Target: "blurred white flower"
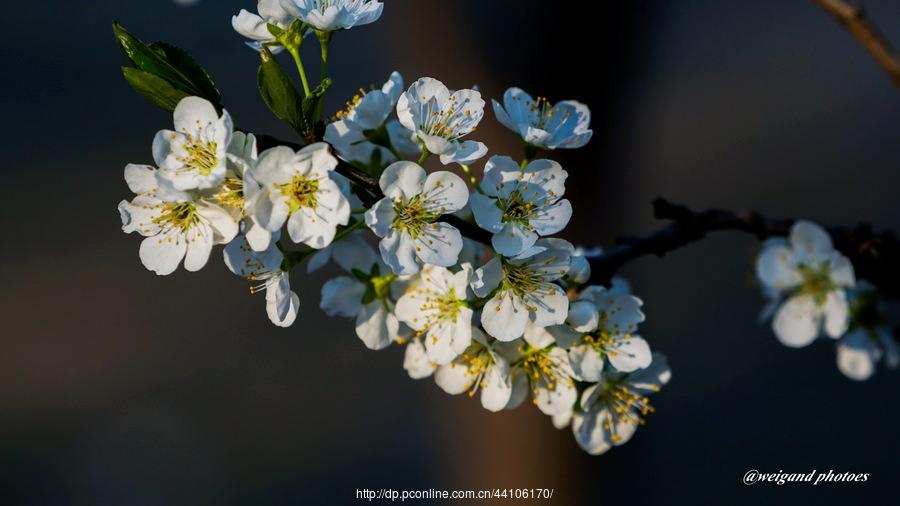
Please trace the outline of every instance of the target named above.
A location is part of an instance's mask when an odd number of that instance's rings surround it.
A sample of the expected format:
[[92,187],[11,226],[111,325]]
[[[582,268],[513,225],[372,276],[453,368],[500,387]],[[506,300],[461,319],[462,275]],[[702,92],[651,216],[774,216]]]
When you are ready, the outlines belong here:
[[183,258],[185,270],[196,271],[206,265],[213,244],[224,244],[230,242],[238,232],[238,223],[226,210],[204,199],[196,192],[185,192],[174,189],[168,181],[159,177],[159,171],[149,166],[130,164],[124,170],[126,182],[136,197],[130,202],[123,200],[119,205],[123,231],[127,233],[136,232],[145,237],[140,247],[140,258],[146,268],[160,275],[173,273]]
[[272,232],[278,231],[286,221],[288,234],[293,241],[318,249],[328,246],[334,238],[337,226],[348,224],[351,212],[349,202],[335,180],[330,176],[338,161],[330,154],[327,143],[319,142],[307,146],[296,152],[290,148],[282,146],[271,148],[262,153],[252,173],[255,180],[259,182],[261,190],[249,198],[246,208],[249,214],[266,229]]
[[283,269],[284,256],[278,248],[276,242],[270,242],[269,246],[263,251],[253,251],[245,236],[241,235],[236,238],[227,245],[224,250],[224,259],[227,266],[232,273],[246,278],[253,284],[250,288],[251,294],[265,290],[266,308],[268,316],[272,323],[280,327],[288,327],[292,325],[298,313],[299,305],[299,296],[290,289],[289,272]]
[[175,130],[162,130],[157,133],[153,142],[153,157],[159,169],[159,176],[171,182],[172,186],[178,190],[210,189],[219,185],[224,177],[226,170],[226,153],[232,140],[233,124],[230,116],[226,110],[219,117],[212,103],[202,98],[189,96],[182,99],[177,105],[173,113]]
[[466,205],[468,198],[468,189],[460,177],[450,172],[439,171],[426,175],[425,170],[414,162],[393,162],[380,176],[379,184],[385,196],[365,213],[366,224],[381,240],[379,246],[382,257],[396,275],[412,275],[420,270],[420,262],[445,267],[454,265],[462,248],[462,236],[456,228],[443,222],[436,221],[441,215],[453,213]]
[[282,7],[290,14],[299,18],[317,30],[327,32],[346,29],[371,23],[379,19],[383,9],[383,4],[377,0],[281,0]]
[[474,131],[483,116],[484,101],[479,92],[472,90],[459,90],[452,93],[441,81],[426,77],[416,81],[400,97],[397,104],[397,113],[400,123],[415,134],[429,152],[440,156],[441,162],[446,165],[452,163],[469,164],[483,157],[487,152],[487,148],[483,143],[469,140],[460,143],[459,139]]
[[448,364],[471,344],[473,310],[466,303],[472,269],[470,264],[464,264],[459,272],[454,273],[443,267],[428,265],[423,267],[417,280],[397,302],[394,312],[398,319],[406,324],[419,335],[424,335],[424,345],[429,361],[439,365]]
[[574,411],[571,421],[574,436],[580,447],[590,454],[598,455],[627,442],[644,422],[644,417],[654,411],[647,396],[659,391],[671,379],[671,372],[664,356],[654,353],[650,367],[631,373],[606,373],[600,382],[588,388],[582,393],[579,408]]
[[590,109],[585,105],[575,101],[563,101],[553,105],[544,98],[540,97],[536,100],[521,89],[513,87],[505,92],[502,106],[495,100],[491,100],[495,115],[499,122],[516,133],[528,144],[542,149],[579,148],[586,144],[592,137],[592,130],[590,130]]
[[778,307],[773,320],[773,330],[780,341],[788,347],[804,347],[819,336],[823,328],[828,337],[839,338],[847,329],[849,318],[849,309],[845,289],[855,286],[855,277],[853,267],[849,260],[833,248],[831,239],[826,231],[816,224],[806,221],[798,221],[791,229],[789,240],[779,238],[767,240],[757,260],[756,273],[766,293],[772,300],[772,307]]
[[280,0],[259,0],[257,4],[258,15],[243,9],[236,15],[232,17],[232,27],[236,32],[251,40],[245,43],[256,51],[262,51],[263,47],[268,47],[273,54],[277,54],[284,49],[281,45],[277,44],[276,38],[269,29],[268,25],[272,25],[282,30],[287,30],[297,18],[282,7]]
[[838,341],[836,357],[838,369],[848,378],[858,381],[865,381],[874,374],[876,364],[884,358],[886,367],[893,369],[897,368],[900,363],[900,351],[889,327],[883,325],[875,328],[858,328],[849,332]]
[[501,341],[511,341],[523,335],[528,322],[541,327],[562,324],[567,318],[569,302],[564,290],[553,282],[565,275],[569,266],[569,253],[539,239],[535,246],[516,257],[508,259],[495,258],[476,270],[471,286],[477,297],[491,297],[484,307],[481,317],[481,323],[488,334]]
[[509,406],[513,389],[508,360],[494,347],[477,327],[472,327],[472,343],[468,348],[449,364],[438,367],[435,373],[435,381],[440,388],[452,395],[459,394],[468,390],[470,396],[474,396],[480,389],[482,406],[486,409],[496,412]]
[[473,192],[470,198],[472,210],[476,221],[480,227],[493,233],[492,245],[499,254],[506,256],[514,256],[533,246],[539,236],[551,235],[560,231],[568,224],[572,214],[571,202],[561,198],[565,192],[565,181],[568,174],[557,162],[546,159],[534,160],[521,171],[518,164],[506,156],[493,156],[487,161],[481,187],[484,193]]

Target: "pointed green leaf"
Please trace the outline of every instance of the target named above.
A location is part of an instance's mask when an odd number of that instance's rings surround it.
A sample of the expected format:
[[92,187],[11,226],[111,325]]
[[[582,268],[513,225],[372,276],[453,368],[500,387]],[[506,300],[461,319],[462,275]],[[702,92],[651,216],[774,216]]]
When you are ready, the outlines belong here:
[[163,56],[170,65],[175,68],[182,74],[187,77],[194,86],[202,91],[202,97],[217,105],[221,103],[221,95],[215,84],[209,75],[202,67],[197,64],[192,56],[184,50],[178,47],[162,42],[155,42],[149,47]]
[[167,81],[148,72],[129,67],[123,67],[122,70],[125,78],[132,88],[145,98],[165,110],[169,111],[173,111],[180,100],[189,95],[185,92],[175,88]]
[[307,131],[301,111],[301,98],[296,88],[283,69],[269,53],[263,52],[263,60],[258,71],[257,78],[260,95],[267,106],[275,116],[291,125],[297,132],[302,134]]

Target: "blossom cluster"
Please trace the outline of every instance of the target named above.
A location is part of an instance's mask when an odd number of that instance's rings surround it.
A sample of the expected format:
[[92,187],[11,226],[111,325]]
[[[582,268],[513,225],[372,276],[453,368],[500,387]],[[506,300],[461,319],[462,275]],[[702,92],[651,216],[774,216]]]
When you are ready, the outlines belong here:
[[756,272],[766,297],[769,301],[761,316],[766,319],[772,318],[772,328],[779,341],[787,346],[797,348],[805,347],[822,335],[837,340],[836,353],[838,369],[849,378],[860,381],[868,379],[874,373],[877,363],[883,359],[888,368],[896,368],[900,362],[900,352],[883,312],[876,288],[870,283],[857,280],[852,263],[834,247],[829,233],[816,223],[800,220],[793,225],[787,238],[773,238],[766,241],[757,259]]

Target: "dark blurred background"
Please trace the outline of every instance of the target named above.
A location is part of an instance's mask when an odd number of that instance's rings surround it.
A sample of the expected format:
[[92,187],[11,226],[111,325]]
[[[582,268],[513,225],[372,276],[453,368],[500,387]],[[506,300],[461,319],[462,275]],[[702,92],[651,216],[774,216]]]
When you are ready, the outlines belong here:
[[[671,360],[672,383],[653,400],[658,410],[630,443],[598,458],[580,452],[569,431],[558,431],[531,406],[499,414],[486,413],[474,399],[447,396],[429,380],[411,381],[403,370],[401,348],[371,353],[355,338],[350,321],[326,318],[318,309],[319,286],[338,271],[294,275],[302,306],[299,322],[286,331],[267,322],[262,296],[247,297],[245,281],[227,272],[217,251],[204,271],[157,277],[140,266],[137,237],[122,235],[116,203],[130,194],[121,175],[126,162],[150,163],[152,135],[172,120],[131,92],[119,73],[125,61],[112,39],[110,22],[116,19],[145,40],[164,40],[188,49],[214,76],[235,119],[258,132],[289,136],[264,108],[255,89],[256,56],[230,28],[230,16],[253,2],[204,0],[188,8],[172,2],[52,1],[2,17],[4,192],[0,225],[6,234],[0,254],[3,329],[0,352],[0,503],[15,505],[98,504],[335,504],[356,502],[356,488],[554,488],[558,504],[765,503],[863,504],[895,497],[900,410],[895,403],[898,374],[883,370],[861,385],[846,379],[835,369],[833,343],[822,340],[801,351],[783,347],[757,318],[762,302],[750,274],[756,242],[739,234],[722,234],[662,259],[642,259],[626,269],[649,314],[641,333]],[[530,1],[387,1],[381,21],[336,36],[331,50],[334,85],[326,109],[335,112],[358,87],[381,83],[396,68],[410,81],[434,75],[455,89],[478,84],[486,97],[498,97],[512,84],[555,100],[574,98],[591,105],[595,135],[588,148],[556,155],[570,174],[568,193],[577,213],[565,235],[585,245],[608,244],[618,234],[646,233],[656,227],[648,202],[658,194],[696,207],[721,206],[847,225],[867,219],[878,227],[898,228],[900,91],[838,25],[808,1],[725,2],[708,0],[566,3]],[[850,471],[871,473],[866,484],[742,486],[741,477],[749,468],[769,472]],[[517,140],[488,114],[477,134],[497,154],[518,154]],[[868,0],[865,6],[891,39],[900,41],[900,2]]]

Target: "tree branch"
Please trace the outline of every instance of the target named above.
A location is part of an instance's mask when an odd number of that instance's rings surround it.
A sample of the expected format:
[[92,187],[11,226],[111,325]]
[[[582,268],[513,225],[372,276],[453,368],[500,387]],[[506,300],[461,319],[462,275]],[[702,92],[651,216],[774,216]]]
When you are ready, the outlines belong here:
[[[708,233],[718,231],[732,231],[748,233],[760,240],[787,236],[795,219],[772,219],[755,212],[736,212],[714,209],[698,212],[660,198],[653,202],[654,213],[657,218],[675,221],[643,238],[619,238],[615,247],[598,256],[589,259],[592,272],[590,284],[606,284],[621,266],[628,262],[644,256],[654,255],[659,257],[705,238]],[[900,241],[892,231],[875,233],[868,224],[860,224],[854,228],[836,227],[826,227],[836,248],[849,258],[853,265],[858,279],[865,279],[879,287],[886,298],[900,298]]]
[[811,0],[828,13],[846,28],[857,41],[862,46],[893,80],[896,86],[900,87],[900,63],[892,48],[880,31],[867,17],[862,7],[850,3],[844,0]]

